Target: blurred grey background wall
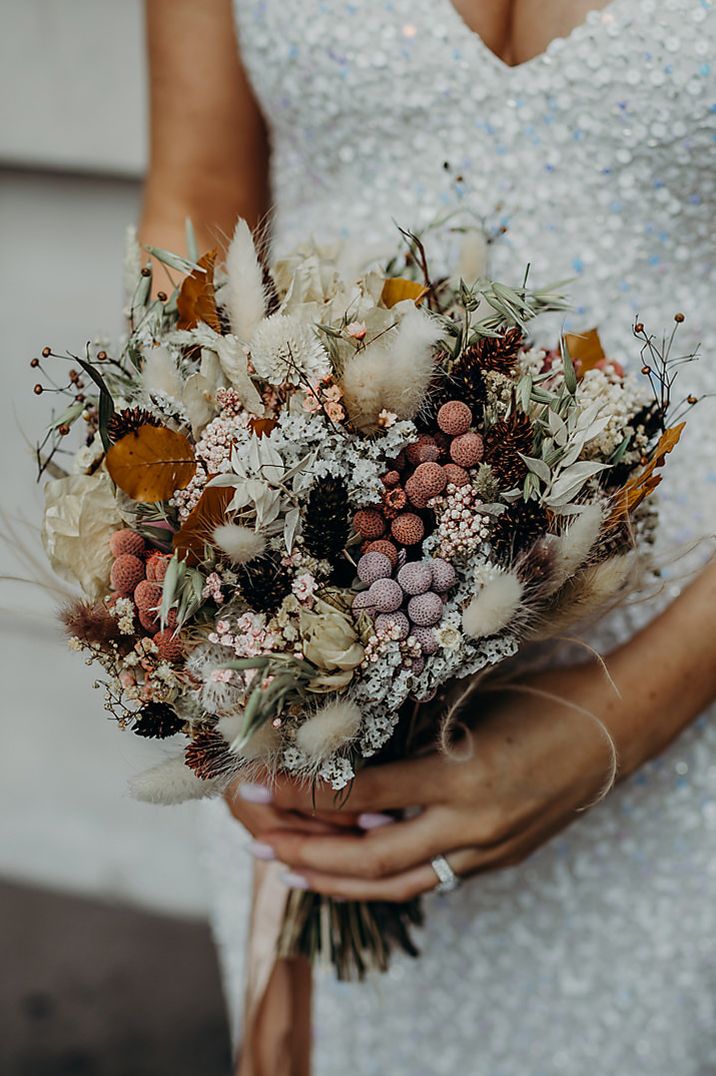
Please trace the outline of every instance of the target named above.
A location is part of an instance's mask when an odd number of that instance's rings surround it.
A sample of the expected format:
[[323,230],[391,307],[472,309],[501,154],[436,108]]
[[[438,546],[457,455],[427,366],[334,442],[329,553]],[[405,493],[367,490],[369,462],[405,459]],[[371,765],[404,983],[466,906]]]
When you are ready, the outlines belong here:
[[[121,330],[121,278],[125,226],[136,218],[145,156],[144,76],[141,0],[0,0],[3,30],[0,40],[0,283],[3,377],[0,392],[0,446],[1,504],[18,540],[0,544],[0,575],[29,575],[18,553],[40,549],[37,536],[42,498],[35,483],[31,441],[41,427],[47,408],[31,393],[36,377],[28,362],[48,342],[58,349],[78,349],[93,335],[117,336]],[[93,673],[67,648],[53,620],[54,598],[27,583],[0,583],[0,659],[3,667],[0,731],[0,873],[8,879],[136,903],[165,911],[203,915],[206,901],[197,862],[197,818],[193,806],[165,810],[132,803],[126,793],[127,776],[156,759],[158,748],[116,730],[104,712],[100,693],[92,690]]]

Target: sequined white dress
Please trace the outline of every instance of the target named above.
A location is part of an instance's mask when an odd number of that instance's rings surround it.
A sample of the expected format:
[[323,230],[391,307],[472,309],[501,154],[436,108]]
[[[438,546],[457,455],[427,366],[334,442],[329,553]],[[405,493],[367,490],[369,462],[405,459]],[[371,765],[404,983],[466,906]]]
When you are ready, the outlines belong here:
[[[710,0],[615,0],[543,55],[513,70],[494,57],[447,0],[235,0],[242,55],[272,134],[276,249],[284,250],[312,233],[320,238],[344,236],[390,246],[395,240],[394,221],[416,229],[459,207],[508,232],[494,247],[491,274],[516,281],[531,261],[533,282],[571,278],[578,327],[599,325],[611,356],[638,362],[629,333],[636,312],[653,330],[668,326],[675,310],[687,312],[683,346],[702,340],[703,360],[683,373],[684,391],[716,392],[716,13]],[[716,726],[713,713],[700,719],[669,749],[520,867],[474,879],[450,897],[430,899],[420,962],[397,958],[389,975],[365,987],[338,986],[326,975],[318,989],[315,1068],[318,1075],[450,1076],[705,1076],[716,1073]],[[716,409],[706,403],[693,415],[683,451],[674,459],[663,505],[662,546],[669,549],[716,530]],[[249,876],[244,836],[220,803],[207,805],[217,933],[233,1012],[238,1013]],[[606,649],[651,613],[641,605],[604,626],[596,641]]]

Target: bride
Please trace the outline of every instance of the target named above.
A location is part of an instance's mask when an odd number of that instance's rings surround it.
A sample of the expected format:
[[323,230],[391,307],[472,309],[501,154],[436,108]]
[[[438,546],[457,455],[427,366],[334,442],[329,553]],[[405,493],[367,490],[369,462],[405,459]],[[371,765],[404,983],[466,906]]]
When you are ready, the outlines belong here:
[[[500,697],[476,727],[472,759],[459,765],[441,756],[368,770],[357,779],[345,812],[336,815],[329,795],[312,815],[310,799],[294,786],[239,786],[230,810],[251,834],[253,856],[286,864],[285,885],[346,898],[394,901],[435,890],[440,855],[463,884],[449,896],[432,896],[420,960],[396,959],[387,977],[356,987],[318,976],[313,1066],[318,1074],[568,1076],[705,1076],[716,1071],[716,731],[708,708],[716,697],[716,567],[702,538],[716,533],[716,457],[712,411],[707,400],[693,414],[662,503],[663,588],[659,597],[611,618],[590,641],[607,655],[618,695],[596,663],[566,664],[529,678],[537,692]],[[147,242],[180,250],[188,214],[205,249],[230,232],[238,214],[257,224],[270,209],[273,250],[281,252],[310,236],[390,251],[397,238],[395,222],[414,231],[462,213],[492,234],[489,271],[496,279],[519,282],[529,261],[532,281],[569,280],[575,330],[600,326],[608,355],[638,364],[631,328],[636,314],[655,333],[667,328],[677,310],[687,315],[680,342],[686,352],[701,340],[703,359],[681,371],[684,395],[716,392],[716,66],[716,13],[706,0],[235,0],[147,0],[153,134],[141,234]],[[207,807],[218,938],[233,1016],[238,1012],[249,892],[248,837],[222,800]],[[602,786],[607,762],[603,742],[563,699],[600,715],[619,749],[619,784],[602,803],[581,814]],[[436,265],[451,264],[450,225],[427,233]],[[409,821],[395,822],[388,810],[421,806]],[[673,555],[688,546],[693,553],[687,567]],[[546,340],[561,326],[545,325]]]

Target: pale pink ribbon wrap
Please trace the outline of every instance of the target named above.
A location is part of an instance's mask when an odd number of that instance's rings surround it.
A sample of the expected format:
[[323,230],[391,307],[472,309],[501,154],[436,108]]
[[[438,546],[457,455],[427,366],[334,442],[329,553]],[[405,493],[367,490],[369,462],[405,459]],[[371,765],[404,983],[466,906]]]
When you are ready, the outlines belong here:
[[311,966],[307,960],[300,958],[285,959],[277,957],[277,947],[288,897],[288,889],[279,877],[283,869],[278,863],[257,861],[254,865],[252,904],[247,952],[247,964],[242,1043],[236,1069],[236,1076],[310,1076],[311,1002]]

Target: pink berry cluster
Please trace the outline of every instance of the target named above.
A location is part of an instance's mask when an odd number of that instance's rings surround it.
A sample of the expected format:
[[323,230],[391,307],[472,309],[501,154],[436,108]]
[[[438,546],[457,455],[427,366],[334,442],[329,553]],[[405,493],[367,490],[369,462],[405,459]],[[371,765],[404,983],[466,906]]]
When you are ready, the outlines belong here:
[[441,558],[432,558],[404,563],[394,576],[394,566],[387,554],[374,550],[363,554],[357,564],[358,579],[367,587],[355,595],[353,602],[354,613],[365,612],[374,618],[376,634],[401,641],[410,637],[419,644],[422,654],[433,654],[438,648],[432,629],[442,619],[445,596],[458,580],[453,565]]
[[434,499],[431,504],[436,516],[437,523],[434,534],[438,541],[437,549],[444,557],[451,558],[469,555],[483,542],[489,540],[494,528],[494,517],[480,511],[482,501],[474,488],[470,485],[460,488],[448,488],[443,495]]
[[142,536],[128,528],[113,532],[109,542],[111,552],[114,559],[109,577],[114,597],[132,600],[137,618],[143,629],[149,634],[156,645],[161,659],[170,662],[179,661],[183,655],[183,646],[173,630],[176,625],[176,613],[172,611],[166,628],[161,631],[158,612],[162,599],[162,584],[170,558],[165,554],[148,549]]
[[425,519],[419,514],[429,507],[429,502],[443,493],[449,485],[459,488],[469,485],[469,470],[481,463],[484,453],[483,437],[472,430],[473,416],[471,409],[462,401],[452,400],[442,405],[437,414],[438,430],[433,434],[422,434],[398,456],[382,479],[385,488],[379,505],[359,510],[353,520],[355,529],[364,540],[363,553],[380,552],[391,557],[394,567],[396,562],[387,547],[391,546],[397,556],[398,548],[418,545],[426,534]]

